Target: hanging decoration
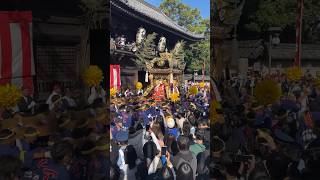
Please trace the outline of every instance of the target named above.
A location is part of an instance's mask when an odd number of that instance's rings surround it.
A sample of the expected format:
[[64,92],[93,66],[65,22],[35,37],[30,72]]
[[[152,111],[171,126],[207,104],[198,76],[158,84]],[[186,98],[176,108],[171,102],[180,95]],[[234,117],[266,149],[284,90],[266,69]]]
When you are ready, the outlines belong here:
[[98,66],[94,65],[90,65],[84,72],[82,77],[84,82],[87,86],[96,86],[100,84],[103,79],[103,73],[101,69]]
[[176,102],[180,100],[179,95],[180,94],[175,92],[171,94],[170,97],[170,98],[172,102]]
[[11,108],[17,105],[17,104],[21,97],[21,92],[19,88],[14,85],[6,84],[8,85],[1,85],[0,88],[0,107],[3,108]]
[[257,84],[254,90],[254,94],[259,104],[266,105],[272,104],[281,98],[281,89],[276,81],[272,80],[264,80]]
[[114,97],[116,95],[117,91],[118,90],[114,87],[112,88],[110,88],[110,97]]
[[198,93],[198,88],[195,86],[191,86],[189,89],[189,93],[192,95],[197,95]]
[[205,86],[205,81],[204,83],[203,81],[199,83],[199,87],[202,88],[206,87]]
[[294,81],[298,81],[300,80],[302,76],[302,72],[300,68],[298,67],[290,67],[292,68],[288,68],[286,72],[287,77],[289,81],[293,82]]
[[137,90],[141,90],[143,86],[141,82],[137,82],[136,85],[135,85]]

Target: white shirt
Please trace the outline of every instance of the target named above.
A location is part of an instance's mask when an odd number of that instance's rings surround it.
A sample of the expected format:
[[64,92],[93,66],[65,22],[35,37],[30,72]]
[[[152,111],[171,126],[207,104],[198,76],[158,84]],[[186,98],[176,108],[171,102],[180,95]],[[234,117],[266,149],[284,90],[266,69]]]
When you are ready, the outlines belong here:
[[49,105],[49,109],[52,110],[54,106],[53,102],[52,101],[52,97],[56,95],[57,95],[61,96],[59,94],[54,91],[53,91],[49,97],[48,98],[46,102],[46,105],[47,103]]
[[75,107],[76,105],[75,100],[69,97],[65,96],[62,98],[65,99],[68,103],[70,107]]
[[48,98],[46,102],[47,105],[48,103],[49,107],[51,103],[52,105],[52,100],[51,100],[53,96],[58,95],[60,95],[54,91],[53,91],[49,97]]
[[95,101],[93,100],[99,99],[97,98],[102,98],[104,104],[105,103],[106,103],[105,95],[106,93],[102,87],[101,90],[100,94],[99,95],[95,87],[92,87],[91,90],[91,92],[88,98],[88,103],[91,104]]

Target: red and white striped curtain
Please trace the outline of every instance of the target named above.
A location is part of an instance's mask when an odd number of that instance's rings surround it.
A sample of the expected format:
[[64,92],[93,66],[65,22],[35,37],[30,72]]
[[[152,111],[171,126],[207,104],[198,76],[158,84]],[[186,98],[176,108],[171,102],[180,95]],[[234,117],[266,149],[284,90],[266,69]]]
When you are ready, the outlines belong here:
[[120,65],[110,65],[110,88],[117,88],[118,92],[120,90],[121,86],[121,82],[120,69]]
[[34,64],[33,52],[32,35],[32,15],[31,11],[16,11],[12,12],[8,11],[0,11],[0,84],[14,84],[20,87],[25,87],[33,89],[33,81],[31,77],[35,75]]

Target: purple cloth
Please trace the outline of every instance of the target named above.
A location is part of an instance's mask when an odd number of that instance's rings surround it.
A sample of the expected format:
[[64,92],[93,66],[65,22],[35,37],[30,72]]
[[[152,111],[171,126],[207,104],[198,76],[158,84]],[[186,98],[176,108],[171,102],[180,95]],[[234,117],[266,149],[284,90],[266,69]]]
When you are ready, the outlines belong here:
[[0,145],[0,156],[7,155],[13,156],[19,158],[20,151],[19,150],[17,147],[14,147],[6,145]]

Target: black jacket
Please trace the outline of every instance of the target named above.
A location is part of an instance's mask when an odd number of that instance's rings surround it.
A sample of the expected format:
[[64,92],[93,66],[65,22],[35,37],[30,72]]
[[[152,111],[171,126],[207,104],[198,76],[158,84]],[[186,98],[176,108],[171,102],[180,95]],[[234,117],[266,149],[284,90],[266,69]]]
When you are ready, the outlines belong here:
[[33,100],[34,99],[30,96],[27,96],[26,100],[23,96],[18,103],[18,107],[20,112],[27,113],[31,113],[31,109],[28,108],[29,104],[30,105]]

